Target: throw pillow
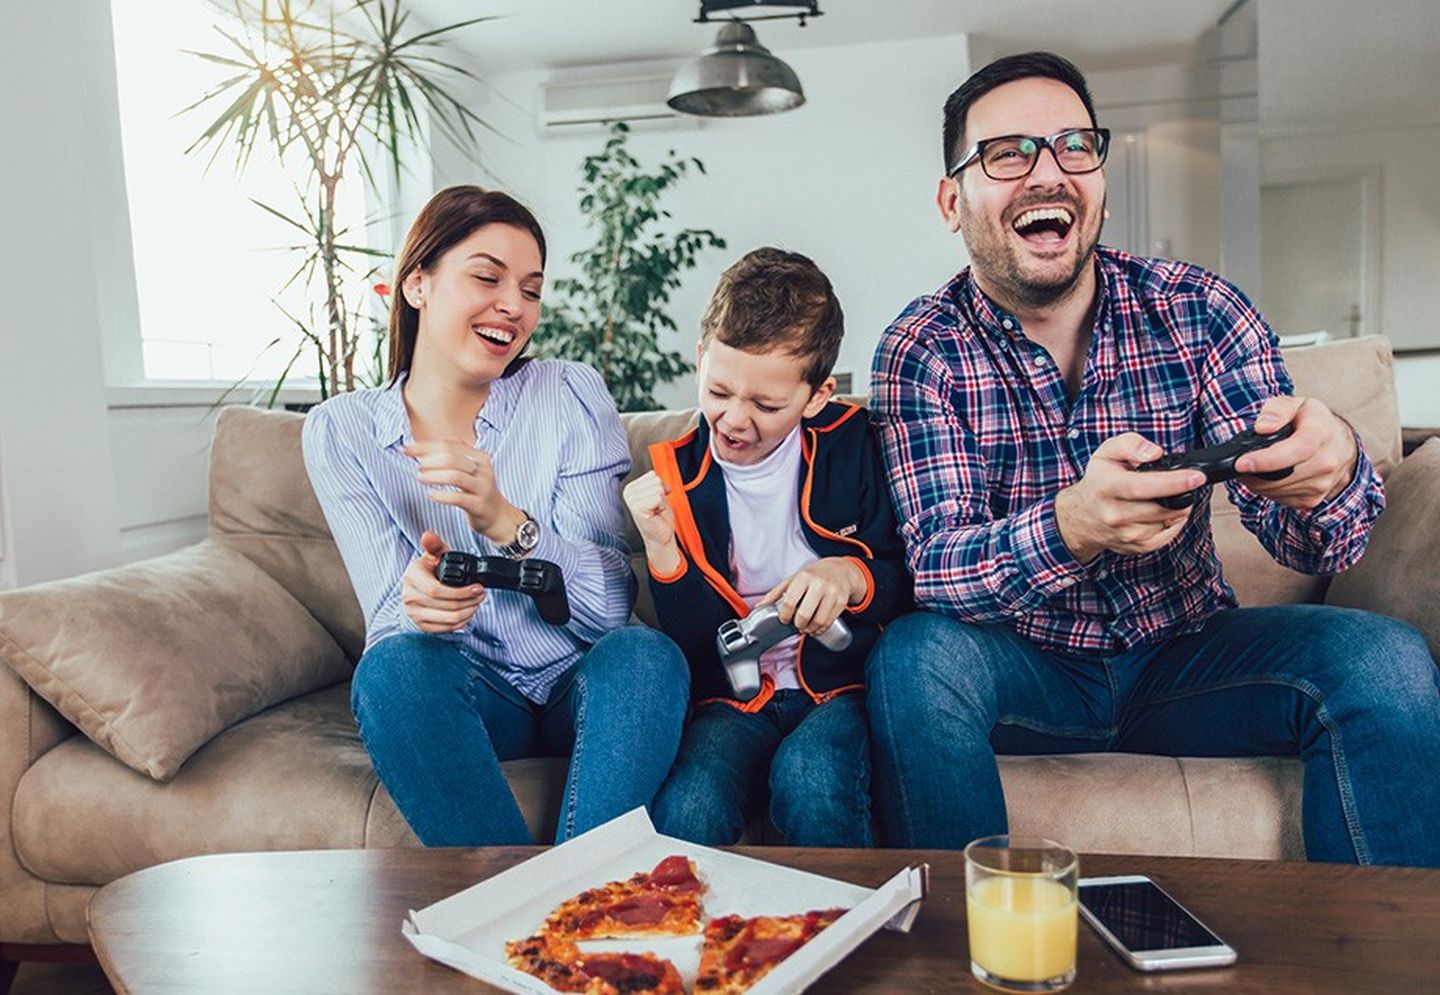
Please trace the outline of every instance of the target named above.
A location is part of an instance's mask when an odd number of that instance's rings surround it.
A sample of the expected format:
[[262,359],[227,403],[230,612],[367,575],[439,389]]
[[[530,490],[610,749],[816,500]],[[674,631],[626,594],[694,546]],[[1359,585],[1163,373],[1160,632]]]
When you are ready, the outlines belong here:
[[1387,509],[1375,523],[1365,555],[1353,568],[1333,578],[1326,603],[1381,612],[1412,624],[1425,635],[1433,658],[1440,662],[1440,549],[1440,438],[1431,439],[1404,460],[1386,480]]
[[0,658],[81,732],[126,765],[160,782],[171,779],[188,757],[219,732],[265,708],[348,677],[351,671],[344,653],[323,627],[282,587],[242,555],[210,540],[172,554],[129,566],[0,594]]

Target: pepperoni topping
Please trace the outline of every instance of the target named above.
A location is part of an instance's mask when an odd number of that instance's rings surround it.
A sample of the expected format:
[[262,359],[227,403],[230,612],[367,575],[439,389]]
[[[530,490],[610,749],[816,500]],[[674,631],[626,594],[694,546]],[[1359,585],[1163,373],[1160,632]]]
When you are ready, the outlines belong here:
[[612,918],[627,925],[649,925],[658,923],[663,920],[667,912],[673,907],[673,903],[660,896],[640,896],[620,902],[610,908],[609,913]]
[[699,889],[701,884],[692,871],[689,859],[682,855],[674,855],[664,859],[650,872],[649,879],[651,884],[681,892],[686,892]]
[[772,938],[754,940],[746,947],[741,947],[743,960],[752,968],[775,963],[787,957],[805,942],[801,937],[776,937]]

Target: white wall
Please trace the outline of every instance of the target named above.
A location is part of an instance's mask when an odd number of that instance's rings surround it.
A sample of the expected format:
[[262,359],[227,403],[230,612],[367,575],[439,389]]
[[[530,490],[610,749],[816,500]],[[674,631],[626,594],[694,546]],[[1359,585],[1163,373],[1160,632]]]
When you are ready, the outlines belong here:
[[108,16],[96,16],[97,4],[83,0],[59,0],[50,4],[7,4],[5,30],[0,33],[0,132],[4,137],[0,168],[0,213],[7,236],[0,240],[0,323],[0,479],[4,520],[0,586],[26,584],[111,565],[119,559],[114,466],[105,391],[100,329],[113,302],[112,261],[106,253],[103,219],[115,218],[108,204],[120,158]]
[[[947,94],[969,74],[964,35],[922,41],[786,51],[772,38],[773,50],[798,72],[808,100],[799,110],[767,117],[705,120],[704,124],[633,131],[630,146],[642,163],[656,164],[668,149],[703,160],[708,172],[685,179],[664,202],[679,226],[711,228],[727,240],[728,249],[705,254],[674,298],[670,313],[683,331],[668,345],[692,357],[701,314],[720,271],[749,249],[770,243],[811,256],[832,279],[846,314],[847,333],[836,370],[854,373],[855,390],[865,390],[871,357],[880,333],[912,297],[934,290],[968,262],[962,241],[943,226],[933,200],[941,168],[940,109]],[[552,278],[570,273],[568,256],[589,241],[576,208],[580,161],[603,144],[603,131],[557,137],[537,135],[531,118],[518,113],[504,124],[519,143],[486,153],[499,182],[525,200],[540,217],[550,244]],[[498,78],[493,85],[531,114],[540,94],[540,72]],[[436,184],[485,181],[473,167],[443,152],[437,158]],[[656,394],[663,405],[693,404],[694,384],[687,379]],[[476,109],[504,118],[503,102],[490,99]]]

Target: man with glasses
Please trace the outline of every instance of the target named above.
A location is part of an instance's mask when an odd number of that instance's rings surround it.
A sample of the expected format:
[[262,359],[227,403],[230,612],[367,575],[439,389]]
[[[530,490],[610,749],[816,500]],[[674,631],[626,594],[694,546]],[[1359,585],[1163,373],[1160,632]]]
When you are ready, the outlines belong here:
[[[1228,493],[1246,525],[1281,564],[1315,575],[1341,571],[1359,559],[1384,500],[1380,479],[1351,428],[1317,400],[1295,397],[1273,335],[1239,290],[1210,273],[1179,261],[1144,259],[1097,245],[1104,216],[1107,131],[1098,127],[1084,77],[1068,61],[1044,52],[1001,59],[972,76],[945,103],[939,213],[970,250],[971,265],[935,293],[913,301],[884,333],[872,366],[872,399],[921,611],[892,623],[867,664],[878,812],[886,843],[910,847],[955,847],[1008,828],[995,755],[1120,751],[1181,756],[1298,755],[1304,762],[1303,836],[1311,860],[1440,866],[1440,678],[1419,633],[1384,616],[1311,604],[1241,609],[1221,575],[1210,530],[1208,488],[1187,508],[1159,503],[1205,484],[1199,471],[1137,472],[1160,455],[1221,443],[1248,427],[1269,434],[1289,425],[1294,434],[1242,459]],[[1254,475],[1287,469],[1282,481]]]

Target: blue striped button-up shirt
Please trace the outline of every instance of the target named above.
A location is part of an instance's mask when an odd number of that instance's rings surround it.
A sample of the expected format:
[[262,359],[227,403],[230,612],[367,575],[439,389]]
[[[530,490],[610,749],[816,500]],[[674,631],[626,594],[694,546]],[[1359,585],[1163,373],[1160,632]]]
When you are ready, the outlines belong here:
[[[531,598],[517,592],[491,590],[465,628],[442,638],[457,640],[533,702],[544,703],[552,687],[595,640],[627,622],[636,587],[625,544],[619,486],[630,465],[629,447],[612,400],[597,373],[584,365],[554,359],[527,362],[512,376],[494,382],[475,423],[476,448],[490,453],[500,492],[539,522],[542,535],[531,556],[557,563],[563,572],[573,618],[563,627],[541,621]],[[404,380],[392,386],[336,395],[308,413],[303,434],[305,465],[362,606],[366,623],[366,648],[395,633],[418,631],[401,602],[401,574],[420,553],[420,535],[427,530],[438,534],[450,548],[480,555],[500,555],[494,544],[472,530],[462,509],[432,501],[418,478],[418,461],[401,451],[413,439],[401,391]]]
[[[874,360],[870,389],[918,602],[974,623],[1006,623],[1035,643],[1058,652],[1110,654],[1198,629],[1210,614],[1237,603],[1214,551],[1208,498],[1200,501],[1182,531],[1165,547],[1139,556],[1105,552],[1086,565],[1076,561],[1060,537],[1055,517],[1055,494],[1080,479],[1092,454],[1107,437],[1135,431],[1170,453],[1219,443],[1251,425],[1263,401],[1293,389],[1273,335],[1239,290],[1212,274],[1184,262],[1144,259],[1101,247],[1096,254],[1098,284],[1093,333],[1080,390],[1073,399],[1048,351],[1025,336],[1019,320],[984,297],[966,270],[939,291],[913,301],[883,335]],[[1280,563],[1307,574],[1333,574],[1359,559],[1384,500],[1380,479],[1361,448],[1352,483],[1334,499],[1306,512],[1263,499],[1235,480],[1226,485],[1244,524]]]

